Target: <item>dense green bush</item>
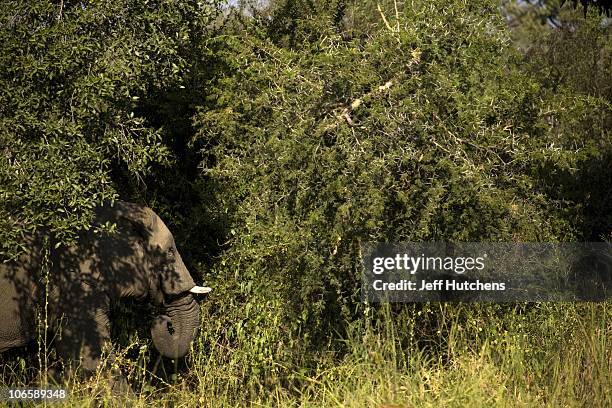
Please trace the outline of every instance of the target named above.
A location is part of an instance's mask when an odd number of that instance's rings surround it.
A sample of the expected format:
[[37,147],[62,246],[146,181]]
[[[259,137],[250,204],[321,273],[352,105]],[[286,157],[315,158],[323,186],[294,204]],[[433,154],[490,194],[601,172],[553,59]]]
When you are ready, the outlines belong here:
[[[452,392],[460,393],[464,380],[484,367],[486,375],[474,387],[497,379],[498,403],[513,385],[535,402],[569,383],[571,401],[581,401],[582,387],[606,399],[600,380],[610,368],[605,351],[610,332],[605,305],[397,305],[381,310],[360,302],[361,244],[368,241],[569,241],[612,237],[610,189],[610,91],[609,30],[595,16],[573,18],[563,31],[538,30],[522,38],[531,48],[518,50],[495,1],[432,0],[364,2],[356,0],[277,0],[239,17],[218,2],[158,0],[29,3],[11,0],[0,8],[0,256],[14,256],[26,231],[48,229],[61,242],[70,242],[80,228],[88,228],[92,207],[112,197],[148,202],[168,222],[190,271],[215,288],[204,307],[200,341],[190,359],[186,397],[193,403],[193,388],[223,393],[231,402],[262,399],[243,383],[273,385],[274,392],[299,392],[306,401],[336,384],[338,394],[376,391],[361,385],[370,379],[364,372],[380,365],[371,377],[397,389],[396,381],[407,381],[415,389],[426,389],[412,366],[445,379]],[[210,25],[224,12],[225,24],[215,33]],[[342,383],[357,363],[363,368],[359,376]],[[590,326],[580,326],[580,315],[590,313]],[[567,354],[577,369],[561,368]],[[490,397],[480,391],[470,395],[476,399]],[[323,393],[323,404],[335,394]]]
[[397,12],[383,9],[379,25],[360,36],[353,25],[349,36],[339,31],[332,14],[312,17],[319,25],[327,20],[328,26],[312,28],[299,19],[300,42],[268,35],[269,21],[213,42],[227,69],[196,117],[194,146],[203,146],[215,159],[203,162],[204,178],[223,187],[217,192],[222,208],[234,220],[230,239],[215,271],[222,304],[218,318],[237,348],[254,350],[246,364],[284,363],[308,355],[307,348],[322,350],[359,312],[360,244],[367,241],[566,241],[580,238],[580,193],[568,199],[558,187],[578,184],[576,164],[595,156],[592,133],[606,130],[593,124],[607,104],[601,99],[578,95],[551,100],[545,84],[520,68],[522,56],[512,47],[508,31],[493,1],[480,4],[442,1],[426,2],[408,2]]
[[525,26],[513,33],[529,45],[525,51],[525,70],[540,83],[544,104],[551,113],[564,112],[563,116],[554,113],[548,120],[554,124],[549,132],[550,142],[557,146],[555,156],[546,159],[549,163],[565,151],[565,168],[554,171],[546,164],[544,170],[548,185],[548,193],[560,199],[576,203],[577,227],[585,240],[612,239],[612,203],[609,199],[612,195],[612,169],[610,165],[612,158],[612,80],[612,32],[609,21],[598,17],[594,11],[585,19],[581,13],[572,13],[565,7],[556,17],[558,28]]
[[0,256],[14,256],[25,232],[43,228],[53,233],[59,242],[69,242],[79,229],[88,228],[93,206],[116,196],[116,189],[127,183],[137,184],[154,163],[162,163],[170,158],[165,144],[163,124],[153,123],[141,108],[153,94],[184,88],[183,81],[191,63],[190,54],[192,45],[207,34],[215,9],[210,2],[140,1],[47,1],[34,3],[20,0],[4,1],[0,11],[0,147]]

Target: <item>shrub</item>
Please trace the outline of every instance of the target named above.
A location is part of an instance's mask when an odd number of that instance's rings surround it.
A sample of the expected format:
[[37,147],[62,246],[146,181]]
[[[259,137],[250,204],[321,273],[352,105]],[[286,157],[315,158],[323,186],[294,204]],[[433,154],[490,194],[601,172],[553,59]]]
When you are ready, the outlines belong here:
[[204,179],[217,184],[220,209],[232,218],[231,236],[215,270],[222,299],[216,309],[220,327],[228,327],[225,338],[238,349],[254,350],[244,365],[272,369],[308,355],[305,350],[321,350],[359,314],[360,244],[367,241],[562,241],[576,238],[575,205],[554,192],[556,180],[546,176],[566,170],[571,177],[573,166],[584,151],[580,143],[569,146],[555,130],[555,120],[565,121],[579,105],[582,113],[574,116],[576,123],[596,113],[602,102],[578,97],[545,110],[542,84],[520,69],[520,56],[511,46],[508,33],[493,1],[477,5],[458,1],[417,1],[405,4],[397,13],[388,13],[376,30],[348,38],[332,29],[319,29],[320,37],[298,44],[271,41],[255,24],[235,36],[224,37],[211,44],[227,67],[209,95],[206,105],[193,120],[198,131],[193,145],[203,146],[213,158],[203,162]]

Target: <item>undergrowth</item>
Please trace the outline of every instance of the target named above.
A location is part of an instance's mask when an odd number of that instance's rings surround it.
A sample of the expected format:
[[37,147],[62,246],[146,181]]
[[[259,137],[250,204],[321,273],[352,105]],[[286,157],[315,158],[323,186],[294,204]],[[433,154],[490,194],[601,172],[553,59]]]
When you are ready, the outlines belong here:
[[[70,377],[61,385],[69,390],[70,398],[53,406],[164,406],[187,407],[273,406],[330,407],[529,406],[586,406],[603,407],[611,405],[612,327],[609,303],[560,304],[480,305],[434,303],[423,305],[386,306],[365,310],[362,318],[351,325],[346,335],[330,348],[319,352],[316,365],[287,367],[272,360],[262,371],[252,370],[246,361],[249,357],[248,342],[236,349],[214,333],[203,329],[186,363],[164,373],[145,340],[137,340],[116,352],[113,360],[107,359],[98,372],[90,378]],[[36,386],[28,381],[36,370],[21,357],[1,364],[0,386]],[[111,364],[121,370],[130,383],[132,391],[118,390],[108,374]]]

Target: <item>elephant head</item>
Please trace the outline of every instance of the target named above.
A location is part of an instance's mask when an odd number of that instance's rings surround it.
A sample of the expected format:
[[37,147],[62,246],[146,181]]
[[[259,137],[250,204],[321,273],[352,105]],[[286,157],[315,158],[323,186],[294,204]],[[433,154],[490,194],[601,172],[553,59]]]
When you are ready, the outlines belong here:
[[[42,236],[32,236],[32,244],[20,260],[0,264],[0,352],[25,345],[36,338],[36,314],[39,307],[45,307],[50,322],[59,333],[54,342],[59,357],[71,366],[76,361],[84,373],[93,373],[100,364],[105,344],[110,342],[110,304],[120,298],[131,298],[141,301],[149,300],[159,311],[152,321],[151,332],[154,345],[163,356],[175,359],[183,356],[187,353],[199,326],[200,310],[195,295],[210,292],[210,288],[196,286],[177,250],[172,234],[161,219],[150,208],[118,201],[111,205],[104,205],[96,209],[95,225],[116,224],[116,233],[106,233],[97,228],[82,231],[77,243],[67,247],[55,246],[46,262],[43,258]],[[46,284],[39,278],[44,264],[48,265],[49,279]],[[45,304],[40,306],[40,299],[45,299]]]
[[165,224],[155,212],[149,208],[122,202],[116,202],[121,217],[129,220],[138,232],[141,238],[140,245],[143,251],[144,272],[146,277],[147,294],[154,304],[161,307],[161,313],[154,318],[150,329],[154,345],[163,356],[174,359],[179,358],[186,355],[199,327],[200,308],[193,294],[204,294],[210,292],[211,288],[196,286],[177,249],[173,236]]

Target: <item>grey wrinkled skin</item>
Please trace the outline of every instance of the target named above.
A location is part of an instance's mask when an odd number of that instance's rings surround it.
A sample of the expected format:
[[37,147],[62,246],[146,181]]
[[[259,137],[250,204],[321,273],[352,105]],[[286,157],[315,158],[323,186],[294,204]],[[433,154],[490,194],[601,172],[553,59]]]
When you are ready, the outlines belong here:
[[37,332],[36,310],[44,311],[41,302],[48,293],[49,336],[59,330],[59,335],[54,341],[57,353],[66,362],[78,364],[84,372],[94,372],[99,365],[103,349],[110,340],[109,307],[113,300],[128,298],[151,303],[162,312],[153,318],[151,329],[154,344],[161,354],[170,358],[179,358],[187,353],[199,325],[199,305],[189,291],[195,284],[178,252],[172,235],[161,219],[149,208],[125,202],[115,202],[114,206],[101,207],[97,212],[96,223],[115,222],[118,230],[115,234],[88,232],[81,234],[78,244],[70,248],[60,248],[52,251],[50,256],[49,285],[44,285],[42,276],[43,254],[42,248],[35,238],[31,239],[28,252],[16,262],[0,263],[0,353],[36,340]]

